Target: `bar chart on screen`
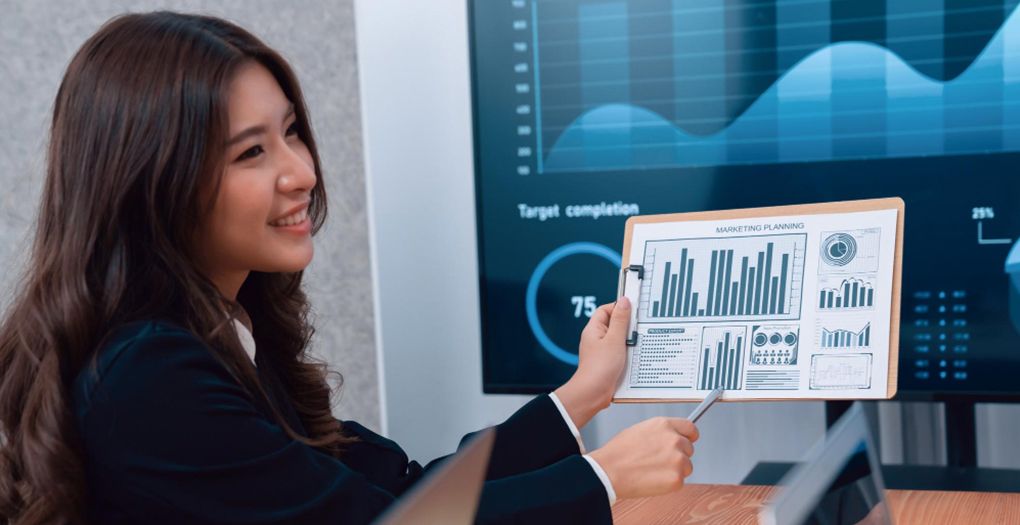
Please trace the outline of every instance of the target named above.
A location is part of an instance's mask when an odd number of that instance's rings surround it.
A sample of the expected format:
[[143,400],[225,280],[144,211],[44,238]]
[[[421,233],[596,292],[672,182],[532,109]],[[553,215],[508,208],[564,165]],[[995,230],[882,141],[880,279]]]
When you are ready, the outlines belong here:
[[666,240],[647,243],[644,260],[652,278],[645,281],[648,300],[641,312],[643,322],[697,321],[743,319],[798,319],[800,315],[806,236],[801,234]]

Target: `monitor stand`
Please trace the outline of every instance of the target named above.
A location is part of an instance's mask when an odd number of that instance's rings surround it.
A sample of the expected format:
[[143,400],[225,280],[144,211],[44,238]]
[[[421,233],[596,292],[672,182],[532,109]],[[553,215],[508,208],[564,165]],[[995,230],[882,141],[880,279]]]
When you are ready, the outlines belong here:
[[[943,401],[945,418],[945,439],[947,467],[977,467],[977,452],[975,402],[961,399],[950,399]],[[852,405],[852,401],[827,401],[825,405],[826,428],[830,428]]]
[[[975,415],[975,402],[964,400],[943,400],[945,408],[947,462],[946,466],[916,465],[882,465],[885,486],[890,489],[1002,492],[1020,492],[1020,470],[985,468],[977,467]],[[793,463],[761,462],[752,469],[741,483],[747,485],[774,485],[793,467]],[[826,402],[826,425],[830,428],[850,406],[852,402]]]
[[[941,403],[946,412],[946,467],[977,467],[977,423],[974,413],[974,402],[963,400],[948,400]],[[849,410],[853,402],[845,401],[830,401],[825,403],[825,428],[830,428],[843,414]]]

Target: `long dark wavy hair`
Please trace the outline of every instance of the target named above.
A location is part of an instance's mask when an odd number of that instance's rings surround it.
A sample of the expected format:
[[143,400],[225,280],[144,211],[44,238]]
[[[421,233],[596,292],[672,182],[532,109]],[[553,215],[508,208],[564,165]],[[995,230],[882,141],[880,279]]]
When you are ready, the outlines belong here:
[[132,320],[168,318],[200,337],[252,396],[260,396],[272,407],[227,315],[243,307],[251,319],[260,356],[280,375],[308,435],[301,435],[277,412],[274,417],[290,436],[337,457],[348,440],[331,414],[331,390],[325,366],[305,355],[313,330],[309,320],[309,305],[302,288],[302,273],[250,273],[234,301],[225,298],[195,266],[194,240],[198,226],[209,213],[223,172],[227,131],[227,87],[240,65],[253,60],[269,69],[295,108],[297,133],[311,152],[318,181],[312,191],[309,215],[316,233],[326,218],[326,198],[318,155],[301,89],[291,68],[279,54],[245,30],[221,19],[166,12],[122,15],[106,23],[74,56],[61,83],[54,106],[45,183],[28,267],[0,326],[0,524],[84,523],[86,511],[83,456],[69,405],[69,385],[90,364],[112,330]]

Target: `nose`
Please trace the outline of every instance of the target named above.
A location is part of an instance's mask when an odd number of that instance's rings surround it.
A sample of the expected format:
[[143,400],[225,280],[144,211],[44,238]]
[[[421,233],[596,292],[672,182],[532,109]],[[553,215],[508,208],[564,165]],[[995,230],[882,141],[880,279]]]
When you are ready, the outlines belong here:
[[296,145],[287,144],[283,149],[277,184],[278,191],[282,193],[291,193],[297,191],[309,191],[315,186],[317,179],[311,154],[304,144]]

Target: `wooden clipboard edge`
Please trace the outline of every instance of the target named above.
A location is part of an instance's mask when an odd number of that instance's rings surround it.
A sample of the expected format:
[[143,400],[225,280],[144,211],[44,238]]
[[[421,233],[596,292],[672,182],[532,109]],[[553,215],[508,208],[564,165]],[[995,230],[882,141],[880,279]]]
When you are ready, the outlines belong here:
[[[630,217],[626,222],[621,271],[628,267],[634,225],[667,222],[721,220],[796,215],[811,215],[876,211],[897,209],[896,229],[890,321],[889,362],[886,398],[855,398],[851,397],[789,398],[719,399],[719,401],[743,402],[790,401],[820,401],[865,399],[870,400],[892,399],[898,391],[899,340],[903,247],[905,202],[899,197],[792,205],[726,210],[635,216]],[[684,403],[699,402],[699,399],[649,398],[618,398],[614,396],[612,403]]]

